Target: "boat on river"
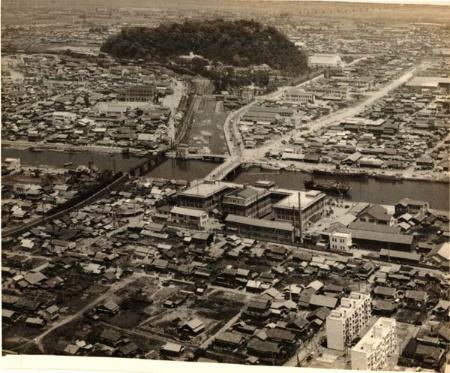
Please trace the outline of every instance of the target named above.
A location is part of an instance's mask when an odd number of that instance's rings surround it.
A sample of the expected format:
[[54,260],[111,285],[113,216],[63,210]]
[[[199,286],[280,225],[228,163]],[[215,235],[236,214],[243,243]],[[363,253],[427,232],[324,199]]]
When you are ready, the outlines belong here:
[[44,149],[36,147],[31,147],[30,146],[29,151],[34,152],[43,152],[44,150]]
[[350,191],[351,187],[348,185],[335,181],[330,181],[332,182],[327,181],[317,182],[313,180],[306,180],[304,183],[306,189],[319,190],[328,193],[338,195],[346,195]]

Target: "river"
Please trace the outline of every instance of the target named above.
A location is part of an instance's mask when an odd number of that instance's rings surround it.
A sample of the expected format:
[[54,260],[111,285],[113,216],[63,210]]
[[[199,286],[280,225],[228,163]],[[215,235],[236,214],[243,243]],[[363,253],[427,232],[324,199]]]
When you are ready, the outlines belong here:
[[[393,204],[404,197],[428,201],[433,209],[449,210],[449,184],[423,181],[405,180],[401,182],[375,179],[376,178],[358,179],[345,177],[339,180],[352,186],[348,197],[354,201],[364,201],[385,204]],[[9,148],[1,148],[2,159],[7,157],[20,158],[23,165],[35,166],[46,165],[57,167],[61,167],[66,163],[73,162],[71,168],[75,168],[79,165],[86,165],[91,161],[100,169],[114,169],[118,171],[126,171],[142,162],[144,158],[132,157],[127,157],[121,154],[108,155],[110,154],[87,152],[67,153],[54,151],[31,152],[27,150],[21,150]],[[185,180],[189,181],[204,177],[214,169],[219,164],[197,160],[185,160],[167,159],[148,173],[149,177]],[[304,189],[304,181],[310,179],[311,175],[305,172],[273,171],[262,170],[256,167],[243,170],[232,181],[239,183],[250,183],[260,180],[273,180],[277,186],[283,188]],[[314,179],[318,180],[333,179],[333,177],[321,176]]]
[[[83,152],[67,153],[58,151],[44,150],[41,152],[33,152],[29,150],[8,148],[2,147],[1,152],[2,160],[6,158],[20,158],[23,166],[39,166],[44,165],[61,168],[66,164],[73,163],[67,168],[74,169],[80,165],[88,165],[90,161],[101,170],[127,171],[131,168],[143,162],[144,158],[130,156],[126,156],[122,154],[112,154],[89,152]],[[148,176],[152,177],[185,180],[189,181],[204,177],[218,165],[217,163],[209,162],[198,160],[185,160],[167,159],[148,173]]]
[[[431,208],[449,211],[449,184],[444,183],[410,180],[396,181],[382,180],[370,177],[367,179],[359,179],[345,176],[339,178],[339,182],[344,182],[351,187],[348,198],[353,201],[360,201],[384,204],[394,204],[402,198],[407,197],[413,199],[429,201]],[[258,180],[270,180],[275,182],[278,187],[304,190],[304,181],[311,179],[311,174],[305,172],[273,171],[262,170],[256,166],[250,169],[242,170],[233,181],[239,183],[252,183]],[[318,181],[323,180],[336,180],[336,177],[320,176],[315,176],[314,179]]]
[[14,158],[20,158],[23,166],[35,166],[45,165],[60,168],[69,162],[74,164],[67,168],[74,169],[80,165],[87,165],[92,161],[95,166],[102,170],[108,169],[118,171],[127,171],[132,167],[137,165],[143,162],[143,158],[133,157],[127,157],[121,154],[114,154],[87,152],[82,152],[68,153],[59,151],[45,150],[37,152],[33,152],[29,150],[8,148],[2,147],[1,152],[2,160],[9,157]]

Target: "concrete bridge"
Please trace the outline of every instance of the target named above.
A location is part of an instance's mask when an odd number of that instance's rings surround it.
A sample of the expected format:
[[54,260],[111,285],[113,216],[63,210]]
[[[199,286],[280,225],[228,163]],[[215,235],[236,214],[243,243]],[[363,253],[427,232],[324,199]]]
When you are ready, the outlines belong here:
[[206,176],[205,176],[204,180],[211,181],[217,181],[224,180],[230,174],[237,171],[241,165],[241,159],[237,156],[232,156],[234,157],[229,157],[226,161],[213,170]]

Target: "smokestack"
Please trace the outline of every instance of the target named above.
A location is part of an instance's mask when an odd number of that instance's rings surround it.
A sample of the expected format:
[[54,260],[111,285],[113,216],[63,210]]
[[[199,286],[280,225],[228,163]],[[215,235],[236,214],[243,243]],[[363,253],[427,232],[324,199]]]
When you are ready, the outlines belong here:
[[298,194],[299,212],[299,225],[300,241],[302,244],[303,239],[302,224],[302,219],[301,202],[301,193],[299,190]]

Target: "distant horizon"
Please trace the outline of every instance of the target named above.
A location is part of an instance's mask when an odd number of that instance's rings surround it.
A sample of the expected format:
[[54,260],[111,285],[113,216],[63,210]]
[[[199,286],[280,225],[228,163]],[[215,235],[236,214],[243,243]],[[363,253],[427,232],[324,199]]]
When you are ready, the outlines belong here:
[[337,2],[358,3],[384,4],[409,5],[439,5],[450,6],[450,0],[242,0],[245,1],[256,1],[279,2]]

